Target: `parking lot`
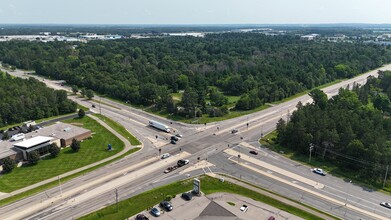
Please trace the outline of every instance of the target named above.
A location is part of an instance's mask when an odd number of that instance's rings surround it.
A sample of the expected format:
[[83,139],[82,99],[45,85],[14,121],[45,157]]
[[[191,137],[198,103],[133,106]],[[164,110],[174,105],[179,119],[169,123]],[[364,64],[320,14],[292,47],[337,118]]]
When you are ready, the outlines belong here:
[[[186,201],[179,196],[178,194],[172,201],[173,210],[169,212],[163,211],[161,207],[155,206],[161,210],[161,215],[157,217],[152,216],[149,212],[145,211],[142,213],[151,219],[168,220],[188,220],[195,219],[199,220],[208,219],[224,219],[232,220],[236,219],[251,220],[259,219],[260,220],[266,220],[271,216],[277,219],[289,219],[296,220],[303,219],[265,204],[239,195],[224,193],[216,193],[206,196],[199,196],[201,197],[194,196],[191,201]],[[239,209],[244,205],[245,205],[249,208],[244,212]],[[128,219],[135,219],[134,215]]]

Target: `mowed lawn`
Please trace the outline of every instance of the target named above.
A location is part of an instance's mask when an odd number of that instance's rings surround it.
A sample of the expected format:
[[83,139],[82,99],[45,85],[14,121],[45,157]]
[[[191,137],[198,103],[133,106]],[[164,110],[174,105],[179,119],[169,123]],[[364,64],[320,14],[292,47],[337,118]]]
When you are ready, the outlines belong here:
[[[49,156],[40,160],[37,165],[31,166],[27,164],[19,168],[15,168],[10,174],[0,175],[0,192],[10,192],[30,185],[84,166],[111,156],[121,151],[124,147],[124,143],[106,129],[89,117],[86,116],[80,120],[79,118],[63,121],[66,123],[72,123],[77,126],[83,127],[92,131],[92,138],[87,139],[82,142],[79,152],[75,152],[69,147],[61,150],[60,154],[55,158]],[[113,150],[111,151],[107,151],[107,145],[112,144]]]

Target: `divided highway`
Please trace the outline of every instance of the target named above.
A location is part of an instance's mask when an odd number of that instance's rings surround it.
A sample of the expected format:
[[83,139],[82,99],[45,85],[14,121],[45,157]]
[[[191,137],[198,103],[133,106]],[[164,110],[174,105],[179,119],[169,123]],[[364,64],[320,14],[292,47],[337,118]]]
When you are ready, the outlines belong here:
[[[289,113],[293,112],[298,102],[306,103],[312,101],[308,94],[253,114],[206,125],[187,125],[161,118],[116,102],[104,98],[96,97],[103,104],[70,96],[73,100],[87,107],[96,106],[91,110],[102,114],[120,123],[144,143],[144,147],[141,151],[109,165],[65,183],[59,186],[0,208],[0,219],[70,219],[78,217],[115,202],[115,196],[114,189],[118,189],[120,199],[124,199],[154,187],[206,172],[213,172],[226,173],[299,201],[344,219],[391,219],[391,211],[379,206],[380,202],[391,201],[391,197],[377,192],[373,192],[329,175],[322,177],[311,172],[310,168],[292,161],[259,146],[258,140],[261,135],[268,133],[275,129],[276,122],[281,118],[286,118]],[[184,167],[167,174],[163,173],[164,169],[176,163],[179,158],[190,159],[192,167],[198,160],[206,160],[214,166],[207,168],[197,167],[192,171],[183,173]],[[176,145],[168,144],[170,135],[147,126],[150,119],[165,123],[184,136]],[[329,96],[336,94],[341,87],[351,86],[355,83],[364,84],[369,75],[377,75],[377,69],[370,72],[323,89]],[[57,81],[53,81],[34,76],[48,85],[56,89],[70,89],[63,86]],[[163,153],[168,152],[175,156],[161,161],[158,157],[160,147]],[[31,77],[22,71],[18,70],[9,74],[20,77]],[[250,150],[255,148],[261,153],[256,156],[248,154]],[[391,64],[380,68],[382,70],[391,70]],[[238,133],[232,134],[231,129],[239,129]],[[244,155],[240,159],[235,154]],[[315,183],[316,187],[308,182]]]

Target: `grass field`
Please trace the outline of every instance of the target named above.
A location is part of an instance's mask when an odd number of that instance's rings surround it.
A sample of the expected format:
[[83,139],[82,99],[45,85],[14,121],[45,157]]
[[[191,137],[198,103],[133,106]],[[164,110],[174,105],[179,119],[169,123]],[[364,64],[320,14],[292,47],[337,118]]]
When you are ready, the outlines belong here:
[[[161,201],[168,195],[173,196],[192,189],[192,180],[186,180],[184,181],[174,183],[154,189],[138,195],[126,200],[119,202],[118,213],[116,205],[112,205],[80,218],[80,219],[84,220],[103,219],[108,220],[125,219],[159,203]],[[218,192],[226,192],[240,195],[265,203],[303,218],[316,220],[320,218],[297,208],[280,202],[274,199],[226,181],[222,182],[218,179],[207,176],[201,176],[200,179],[202,183],[202,191],[206,194],[210,194]]]
[[[84,125],[82,127],[89,129],[94,133],[92,138],[84,140],[81,144],[80,152],[74,153],[71,148],[66,148],[61,151],[57,158],[53,158],[49,156],[40,160],[38,164],[33,166],[29,165],[26,165],[19,168],[15,168],[11,173],[0,176],[0,192],[10,192],[33,184],[44,180],[84,166],[111,156],[119,152],[123,149],[124,145],[118,138],[113,135],[105,128],[89,117],[80,118],[64,121],[67,123],[79,123]],[[113,151],[106,151],[108,143],[112,145],[114,149]]]
[[94,114],[94,115],[102,120],[112,128],[117,131],[120,135],[128,139],[128,140],[133,146],[141,144],[136,137],[135,137],[126,130],[123,126],[116,122],[110,119],[105,116],[98,114]]

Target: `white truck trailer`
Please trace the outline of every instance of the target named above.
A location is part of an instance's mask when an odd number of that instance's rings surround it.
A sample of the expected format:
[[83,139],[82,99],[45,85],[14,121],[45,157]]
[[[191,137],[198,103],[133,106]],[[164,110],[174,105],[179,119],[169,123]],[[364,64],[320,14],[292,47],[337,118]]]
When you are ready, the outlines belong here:
[[164,124],[151,120],[149,121],[149,125],[160,130],[162,130],[168,133],[170,132],[170,130],[168,126]]

